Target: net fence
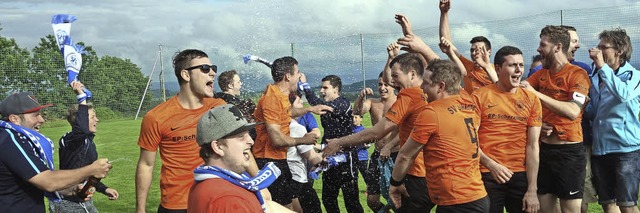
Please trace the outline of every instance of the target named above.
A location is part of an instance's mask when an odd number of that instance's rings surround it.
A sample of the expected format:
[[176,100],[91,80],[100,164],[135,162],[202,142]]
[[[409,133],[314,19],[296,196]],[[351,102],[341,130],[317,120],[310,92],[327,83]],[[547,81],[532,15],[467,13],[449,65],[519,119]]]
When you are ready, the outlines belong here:
[[[321,40],[286,43],[267,43],[255,44],[237,49],[206,47],[202,48],[223,71],[233,69],[237,70],[244,83],[243,96],[257,97],[271,80],[268,68],[257,63],[242,65],[240,52],[252,53],[270,60],[292,54],[300,63],[300,68],[307,76],[312,86],[318,86],[322,77],[329,74],[335,74],[342,78],[345,85],[355,83],[355,87],[361,89],[363,79],[376,79],[386,61],[386,46],[402,35],[398,26],[387,33],[366,34],[356,33],[352,35]],[[639,16],[640,4],[622,6],[555,11],[531,16],[483,22],[461,23],[451,20],[450,28],[453,42],[465,57],[469,57],[470,39],[481,34],[490,40],[494,51],[505,45],[516,46],[523,51],[527,68],[531,61],[531,57],[537,54],[540,30],[546,25],[567,25],[575,27],[580,37],[580,48],[576,53],[576,60],[591,64],[587,49],[595,46],[599,43],[598,35],[601,31],[619,27],[624,29],[631,38],[634,49],[638,50],[640,42],[640,20]],[[150,50],[150,57],[156,57],[156,63],[152,64],[137,65],[126,59],[108,56],[98,57],[94,50],[89,49],[89,55],[85,56],[80,79],[98,97],[94,102],[102,118],[115,117],[133,118],[139,111],[140,117],[147,111],[176,93],[179,88],[174,76],[171,60],[172,54],[184,48],[162,45],[158,50]],[[47,111],[49,118],[62,118],[68,105],[75,102],[75,96],[65,83],[66,75],[61,55],[55,46],[55,40],[51,35],[41,39],[40,44],[31,50],[19,48],[11,38],[5,38],[0,35],[0,81],[0,93],[3,97],[7,94],[20,91],[31,91],[44,103],[52,103],[56,106]],[[438,37],[438,26],[427,27],[413,26],[415,33],[442,57],[446,57],[437,49]],[[631,63],[640,68],[638,54],[632,54]]]

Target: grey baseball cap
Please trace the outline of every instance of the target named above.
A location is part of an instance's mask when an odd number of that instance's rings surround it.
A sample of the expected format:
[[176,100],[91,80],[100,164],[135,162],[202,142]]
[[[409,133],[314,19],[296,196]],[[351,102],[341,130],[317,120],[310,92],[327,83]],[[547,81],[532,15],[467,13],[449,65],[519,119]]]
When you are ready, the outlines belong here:
[[41,105],[36,98],[31,92],[22,92],[18,93],[14,93],[6,97],[0,104],[0,113],[3,117],[7,117],[12,114],[16,115],[29,113],[36,112],[42,109],[53,105],[50,104]]
[[227,105],[218,106],[211,109],[201,117],[198,123],[196,141],[201,146],[210,143],[215,140],[240,133],[245,131],[249,131],[255,127],[256,123],[249,123],[240,110],[235,106],[231,104],[225,104]]

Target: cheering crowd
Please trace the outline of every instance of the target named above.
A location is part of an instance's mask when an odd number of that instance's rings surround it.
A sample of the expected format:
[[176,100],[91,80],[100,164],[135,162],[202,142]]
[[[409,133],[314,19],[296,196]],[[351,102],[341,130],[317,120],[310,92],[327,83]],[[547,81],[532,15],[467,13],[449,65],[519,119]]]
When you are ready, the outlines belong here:
[[[157,213],[193,212],[321,212],[321,204],[327,212],[340,212],[338,197],[341,190],[347,212],[364,212],[358,184],[359,174],[365,178],[368,208],[375,212],[456,212],[587,212],[588,204],[597,201],[605,212],[639,212],[637,207],[640,173],[640,72],[629,63],[632,52],[631,40],[623,28],[604,30],[598,35],[599,45],[588,49],[591,62],[577,62],[574,56],[580,45],[576,27],[546,25],[540,30],[538,53],[525,81],[524,53],[515,46],[504,46],[493,52],[490,40],[481,35],[471,38],[470,58],[462,55],[453,42],[449,27],[450,0],[440,0],[440,43],[428,44],[413,32],[407,16],[397,14],[394,19],[401,27],[403,36],[387,46],[387,60],[378,78],[377,99],[372,88],[364,88],[353,104],[341,95],[342,81],[338,75],[328,75],[320,79],[320,91],[313,91],[306,76],[298,70],[305,63],[288,56],[271,61],[259,60],[271,69],[272,84],[267,85],[257,103],[239,97],[242,81],[235,69],[220,73],[204,51],[193,49],[182,50],[173,57],[173,65],[180,87],[178,94],[149,111],[142,121],[138,143],[140,153],[135,175],[136,212],[145,212],[158,151],[162,165],[159,177],[161,198]],[[49,198],[49,212],[99,212],[91,201],[96,191],[115,201],[120,196],[118,191],[99,182],[111,168],[110,160],[99,159],[94,141],[99,119],[88,100],[82,83],[74,81],[70,85],[79,102],[70,106],[67,119],[73,129],[58,140],[60,170],[53,170],[53,142],[38,132],[44,121],[41,111],[45,107],[29,92],[10,94],[0,104],[0,200],[5,212],[45,212],[44,197]],[[372,128],[363,128],[360,124],[365,113],[370,113]],[[314,180],[322,178],[321,198],[313,188]],[[430,46],[439,48],[449,59],[441,59]],[[213,92],[216,74],[221,92]],[[313,114],[319,115],[322,133]],[[302,104],[303,95],[309,101],[309,107]],[[375,150],[369,155],[367,149],[372,143]]]

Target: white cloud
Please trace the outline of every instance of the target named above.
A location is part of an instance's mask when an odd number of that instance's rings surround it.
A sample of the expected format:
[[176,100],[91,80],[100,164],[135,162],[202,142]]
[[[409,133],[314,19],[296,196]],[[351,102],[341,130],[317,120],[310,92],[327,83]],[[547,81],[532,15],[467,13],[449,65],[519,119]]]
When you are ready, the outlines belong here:
[[[211,55],[214,62],[220,64],[222,70],[236,69],[241,73],[251,74],[251,78],[270,78],[262,65],[243,65],[240,55],[252,53],[272,60],[291,53],[290,42],[299,49],[296,55],[306,60],[312,57],[322,61],[301,61],[301,65],[326,63],[326,67],[302,67],[319,73],[343,71],[339,69],[359,69],[359,36],[350,36],[360,33],[365,33],[368,64],[374,62],[368,70],[376,75],[386,56],[384,50],[387,44],[400,35],[399,27],[394,23],[393,15],[399,12],[409,15],[415,29],[426,29],[425,41],[431,44],[437,43],[437,28],[439,17],[437,1],[430,0],[410,1],[397,1],[387,0],[377,1],[355,0],[348,1],[332,0],[321,1],[305,0],[294,1],[278,0],[212,1],[194,0],[148,0],[118,1],[114,0],[96,1],[44,2],[37,0],[4,0],[0,5],[1,36],[15,38],[22,47],[32,48],[39,42],[39,38],[51,33],[50,19],[53,14],[62,13],[75,14],[79,19],[73,25],[71,34],[75,41],[82,41],[91,46],[100,54],[128,58],[141,67],[146,74],[150,73],[157,54],[159,44],[164,46],[164,65],[171,70],[170,58],[178,49],[195,48],[202,49]],[[472,1],[455,0],[453,4],[450,17],[454,41],[460,50],[468,50],[468,40],[475,35],[484,35],[490,38],[494,46],[509,45],[525,46],[529,54],[533,54],[531,45],[537,45],[537,31],[546,24],[558,24],[556,14],[542,17],[532,15],[565,9],[569,15],[576,8],[589,8],[603,6],[628,5],[630,1],[620,0],[609,1],[601,0],[588,1],[570,0],[565,1],[547,0],[506,0]],[[611,20],[611,26],[624,26],[637,41],[640,32],[636,20],[620,20],[594,16],[595,22],[602,23]],[[531,19],[519,19],[503,28],[491,21],[531,16]],[[595,32],[585,31],[582,36],[586,45],[594,41]],[[168,80],[174,79],[173,74],[166,74]],[[595,26],[579,25],[601,29],[601,25]],[[588,10],[597,14],[600,9]],[[333,47],[331,51],[322,50],[327,47]]]

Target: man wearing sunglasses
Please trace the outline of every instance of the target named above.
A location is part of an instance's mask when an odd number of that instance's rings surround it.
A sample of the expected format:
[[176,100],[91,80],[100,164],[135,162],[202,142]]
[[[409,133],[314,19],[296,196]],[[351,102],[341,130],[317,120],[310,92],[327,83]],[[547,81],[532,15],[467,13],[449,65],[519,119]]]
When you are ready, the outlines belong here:
[[210,109],[226,103],[222,100],[214,98],[214,78],[218,67],[212,64],[206,53],[202,51],[193,49],[187,49],[176,54],[173,59],[174,70],[180,86],[179,94],[160,104],[147,113],[142,121],[139,139],[140,153],[136,171],[136,212],[147,212],[146,206],[148,193],[152,180],[153,169],[156,158],[156,151],[160,151],[162,163],[160,179],[161,200],[156,212],[186,212],[189,189],[193,182],[193,170],[204,162],[199,156],[199,147],[196,141],[196,125],[200,117]]

